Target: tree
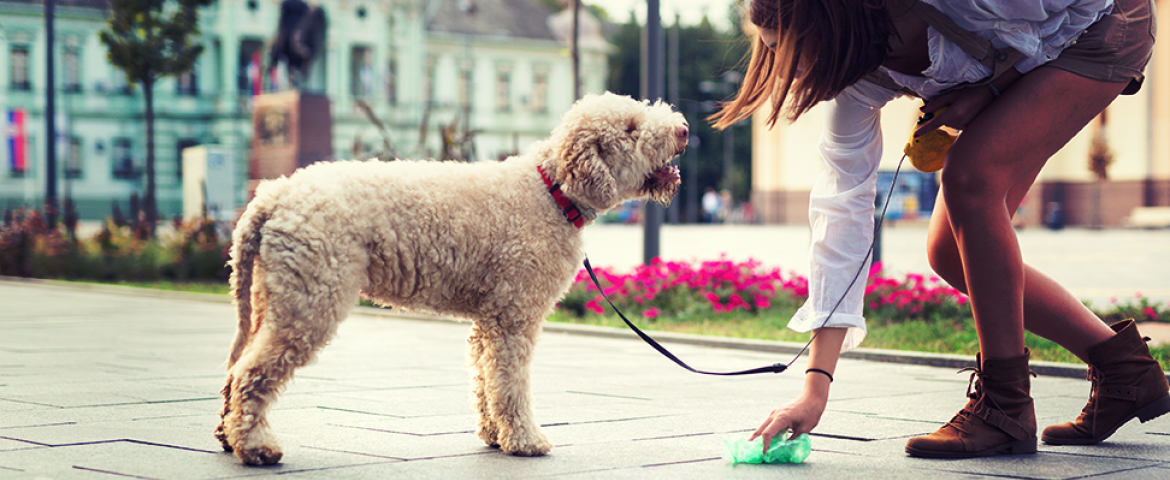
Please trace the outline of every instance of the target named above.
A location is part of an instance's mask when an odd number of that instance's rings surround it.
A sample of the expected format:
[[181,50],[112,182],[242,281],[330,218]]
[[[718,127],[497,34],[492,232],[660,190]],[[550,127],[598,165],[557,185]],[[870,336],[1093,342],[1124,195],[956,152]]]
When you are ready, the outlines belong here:
[[107,22],[107,28],[99,33],[101,41],[107,46],[107,61],[125,72],[128,85],[138,84],[143,88],[146,129],[146,172],[147,182],[144,203],[146,218],[152,231],[158,219],[155,178],[153,87],[160,78],[188,72],[204,49],[199,43],[198,9],[211,4],[215,0],[111,0],[111,12]]
[[[684,172],[683,176],[698,173],[698,191],[708,186],[720,188],[723,177],[722,157],[724,136],[713,129],[705,117],[714,111],[718,101],[725,100],[733,93],[727,88],[708,92],[702,91],[701,84],[705,82],[720,82],[728,71],[744,72],[749,45],[744,38],[738,9],[731,8],[728,13],[731,17],[731,26],[726,30],[717,29],[706,17],[696,25],[682,25],[679,36],[679,104],[675,108],[687,116],[691,131],[699,140],[698,145],[691,145],[698,158],[698,172]],[[643,27],[632,9],[625,23],[616,26],[608,35],[609,42],[615,46],[609,58],[609,76],[606,88],[622,95],[640,96],[641,53],[640,48]],[[739,201],[749,200],[751,195],[751,129],[741,126],[734,134],[732,185],[733,197]],[[674,29],[673,18],[664,18],[663,29]],[[680,194],[675,200],[682,207],[686,207],[686,196]]]
[[[535,4],[543,5],[552,12],[558,12],[564,9],[571,8],[571,4],[572,0],[533,0]],[[599,6],[589,4],[589,0],[581,0],[581,7],[583,11],[588,9],[591,14],[600,21],[605,22],[609,20],[608,12],[603,8]]]

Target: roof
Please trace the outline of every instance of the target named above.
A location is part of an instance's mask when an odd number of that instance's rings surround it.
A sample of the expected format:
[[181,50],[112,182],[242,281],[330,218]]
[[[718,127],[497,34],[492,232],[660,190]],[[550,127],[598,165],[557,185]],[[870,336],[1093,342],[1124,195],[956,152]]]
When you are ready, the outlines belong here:
[[435,32],[443,32],[466,35],[503,36],[547,40],[556,40],[548,25],[548,19],[551,13],[546,7],[529,0],[433,0],[441,3],[426,29]]

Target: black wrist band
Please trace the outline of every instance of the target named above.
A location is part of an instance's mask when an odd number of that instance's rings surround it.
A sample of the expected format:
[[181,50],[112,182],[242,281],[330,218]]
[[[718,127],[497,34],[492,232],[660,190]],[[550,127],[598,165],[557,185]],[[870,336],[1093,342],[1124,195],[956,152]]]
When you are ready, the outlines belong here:
[[833,375],[828,372],[824,370],[816,368],[810,368],[806,370],[806,375],[811,372],[815,372],[823,374],[829,378],[830,383],[834,382],[833,381]]

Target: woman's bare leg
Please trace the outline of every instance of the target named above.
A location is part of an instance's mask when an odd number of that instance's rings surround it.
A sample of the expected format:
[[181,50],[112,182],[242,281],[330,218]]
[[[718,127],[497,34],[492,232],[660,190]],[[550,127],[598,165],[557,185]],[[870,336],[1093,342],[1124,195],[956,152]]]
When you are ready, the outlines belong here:
[[[1114,332],[1078,299],[1054,280],[1030,265],[1024,264],[1024,325],[1027,330],[1060,345],[1088,364],[1087,349],[1111,337]],[[933,270],[956,289],[967,293],[959,251],[952,232],[945,202],[940,200],[936,205],[930,221],[928,237],[928,254]],[[1027,192],[1027,188],[1014,189],[1007,199],[1007,210],[1014,212]],[[1031,186],[1032,180],[1018,184]]]
[[[1036,281],[1034,307],[1052,306],[1064,313],[1078,310],[1065,304],[1071,296],[1041,275],[1027,275],[1011,221],[1008,198],[1011,192],[1029,186],[1047,159],[1063,146],[1118,95],[1126,84],[1092,80],[1052,67],[1040,67],[1026,74],[972,122],[952,147],[942,177],[942,195],[954,240],[962,263],[963,277],[971,299],[983,359],[1015,357],[1024,353],[1025,288],[1027,280]],[[1074,346],[1097,343],[1112,336],[1112,331],[1101,332],[1094,322],[1081,322],[1082,331],[1064,326],[1071,333],[1064,341]],[[1040,319],[1037,328],[1051,332],[1052,321]]]

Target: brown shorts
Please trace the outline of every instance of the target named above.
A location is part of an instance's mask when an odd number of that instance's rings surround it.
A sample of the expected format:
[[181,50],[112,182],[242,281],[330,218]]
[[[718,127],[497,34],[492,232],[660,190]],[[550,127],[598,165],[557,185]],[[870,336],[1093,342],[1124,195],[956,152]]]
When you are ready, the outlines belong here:
[[1087,78],[1118,83],[1129,82],[1121,94],[1132,95],[1138,91],[1144,78],[1144,70],[1151,57],[1156,31],[1156,23],[1153,0],[1115,0],[1112,13],[1102,18],[1087,28],[1079,38],[1056,58],[1044,65],[1055,67]]

